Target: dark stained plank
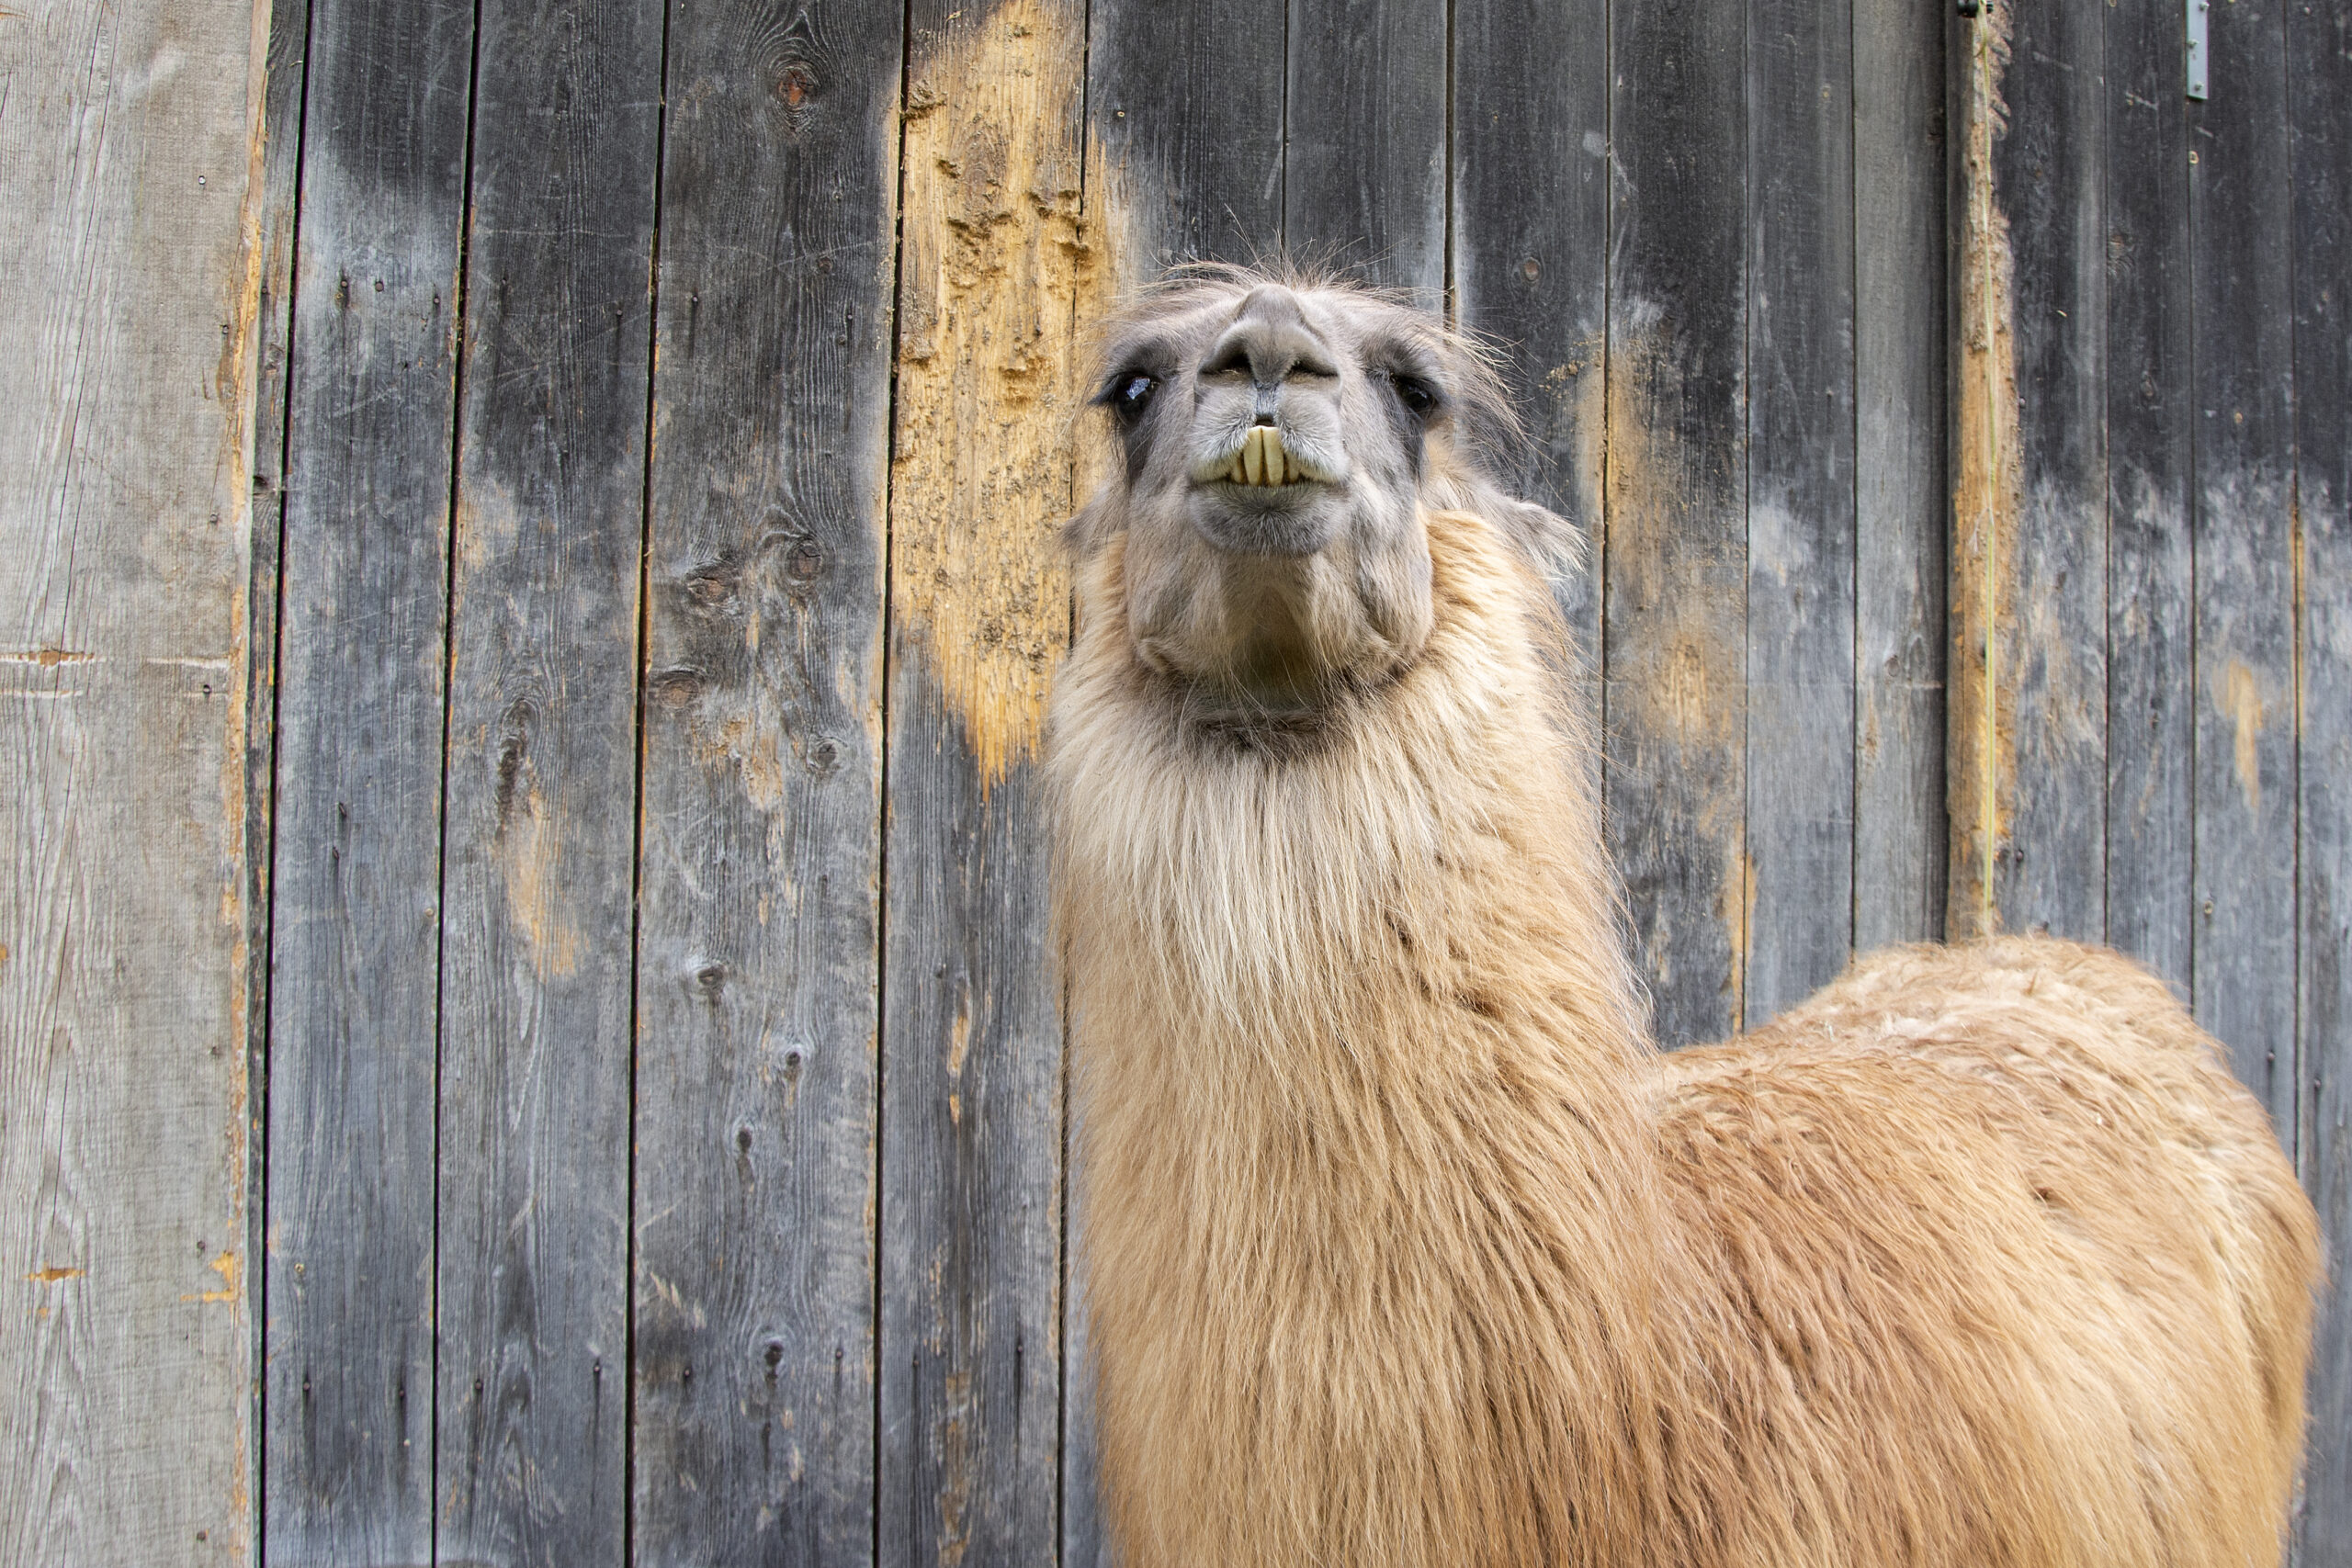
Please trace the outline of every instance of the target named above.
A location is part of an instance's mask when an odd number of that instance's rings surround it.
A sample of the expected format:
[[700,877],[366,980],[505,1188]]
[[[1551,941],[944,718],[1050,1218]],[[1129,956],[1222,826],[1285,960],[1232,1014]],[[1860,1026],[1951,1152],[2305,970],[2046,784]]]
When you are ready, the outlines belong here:
[[0,233],[0,368],[10,392],[0,411],[0,1238],[6,1325],[0,1338],[0,1562],[243,1564],[253,1554],[251,1393],[255,1367],[249,1242],[246,725],[251,414],[260,265],[248,226],[260,209],[263,13],[133,0],[120,6],[17,7],[0,24],[0,197],[11,217]]
[[2300,661],[2298,1037],[2304,1095],[2299,1163],[2325,1229],[2332,1291],[2323,1303],[2310,1407],[2310,1443],[2298,1533],[2299,1561],[2312,1568],[2352,1561],[2352,1314],[2342,1282],[2352,1279],[2352,289],[2345,282],[2352,247],[2352,9],[2323,0],[2289,0],[2285,6],[2288,149],[2293,197],[2288,236],[2291,248],[2299,577],[2294,586]]
[[[1200,6],[1170,6],[1159,0],[1094,0],[1088,16],[1087,107],[1101,184],[1086,192],[1090,213],[1100,213],[1115,281],[1125,287],[1152,278],[1171,264],[1198,260],[1249,262],[1279,251],[1283,215],[1283,53],[1279,48],[1236,48],[1236,39],[1280,39],[1286,28],[1286,0],[1214,0]],[[1110,1548],[1098,1502],[1095,1425],[1086,1357],[1082,1249],[1077,1247],[1080,1172],[1072,1169],[1066,1263],[1060,1553],[1065,1565],[1107,1563]]]
[[2107,249],[2108,777],[2105,883],[2108,939],[2188,991],[2192,942],[2193,594],[2189,485],[2191,468],[2192,272],[2184,183],[2188,175],[2183,27],[2166,6],[2118,6],[2105,18]]
[[1125,236],[1119,254],[1137,277],[1150,277],[1170,263],[1188,260],[1249,261],[1279,249],[1283,234],[1284,53],[1270,43],[1283,35],[1286,0],[1216,0],[1176,6],[1160,0],[1097,0],[1091,9],[1087,57],[1089,113],[1108,182],[1106,196],[1124,218]]
[[265,1526],[270,1561],[306,1563],[424,1562],[432,1551],[435,1100],[445,624],[458,265],[473,16],[471,4],[376,5],[319,0],[311,19],[290,372],[272,964]]
[[481,8],[459,420],[446,805],[438,1207],[435,1488],[439,1560],[587,1568],[626,1561],[630,1076],[640,552],[644,517],[649,288],[661,88],[662,0],[486,0]]
[[2001,89],[2007,114],[1992,150],[1994,200],[2006,218],[2013,261],[2011,309],[2018,420],[2017,512],[1991,612],[1994,683],[2010,707],[1994,742],[2004,761],[1989,877],[1989,903],[1998,927],[2095,940],[2102,938],[2106,784],[2106,596],[2105,286],[2108,236],[2102,195],[2106,103],[2098,71],[2081,64],[2099,60],[2105,0],[2052,0],[2052,4],[2006,8],[2010,47]]
[[1852,0],[1762,0],[1744,8],[1747,19],[1748,275],[1750,279],[1747,349],[1748,458],[1747,564],[1746,897],[1739,919],[1742,1021],[1752,1027],[1807,996],[1843,970],[1852,951],[1856,669],[1854,23]]
[[2192,994],[2197,1019],[2229,1048],[2237,1073],[2266,1103],[2291,1153],[2299,1097],[2295,1055],[2296,667],[2292,525],[2293,289],[2287,235],[2290,229],[2282,10],[2295,0],[2237,0],[2211,8],[2208,102],[2189,106],[2188,210],[2195,276],[2194,439],[2197,927]]
[[[1283,181],[1283,242],[1296,256],[1337,265],[1379,283],[1414,290],[1423,303],[1435,306],[1445,285],[1446,137],[1446,9],[1419,0],[1290,0],[1286,42],[1286,159]],[[1232,42],[1238,51],[1262,47],[1254,38]],[[1216,108],[1202,105],[1203,115],[1214,125]]]
[[737,3],[673,10],[668,49],[651,460],[636,1124],[632,1547],[637,1562],[870,1562],[875,1489],[875,1259],[884,502],[901,22],[896,5]]
[[1609,171],[1609,94],[1606,0],[1466,0],[1454,14],[1452,275],[1459,321],[1502,349],[1510,389],[1530,436],[1524,451],[1502,456],[1518,491],[1576,524],[1583,538],[1586,557],[1557,578],[1555,593],[1578,646],[1579,673],[1589,712],[1598,719],[1606,370]]
[[1609,311],[1604,637],[1604,783],[1611,851],[1626,883],[1636,962],[1651,990],[1659,1040],[1672,1045],[1727,1033],[1742,1021],[1737,967],[1745,914],[1747,413],[1745,400],[1746,118],[1725,107],[1745,102],[1745,10],[1683,5],[1671,0],[1614,0],[1611,9],[1613,199]]
[[1012,0],[993,7],[923,0],[911,12],[891,504],[891,631],[882,1196],[880,1561],[907,1565],[1047,1562],[1057,1554],[1061,1507],[1063,1100],[1060,986],[1047,927],[1046,856],[1034,761],[1047,682],[1068,642],[1069,591],[1056,531],[1072,505],[1077,329],[1117,268],[1102,249],[1116,231],[1084,206],[1102,180],[1084,161],[1085,8],[1078,0]]
[[1855,244],[1856,617],[1853,944],[1859,952],[1942,934],[1946,873],[1943,682],[1949,499],[1946,435],[1948,414],[1945,73],[1947,21],[1937,7],[1900,0],[1854,0],[1853,70]]

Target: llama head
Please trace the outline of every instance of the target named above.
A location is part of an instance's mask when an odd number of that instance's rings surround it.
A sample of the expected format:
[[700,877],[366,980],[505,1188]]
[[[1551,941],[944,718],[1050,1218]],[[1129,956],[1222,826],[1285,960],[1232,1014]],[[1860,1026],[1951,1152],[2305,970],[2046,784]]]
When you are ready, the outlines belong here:
[[1123,618],[1137,660],[1175,682],[1189,713],[1213,722],[1248,726],[1312,723],[1346,694],[1377,683],[1410,664],[1427,645],[1434,617],[1428,518],[1432,511],[1475,512],[1542,559],[1572,537],[1560,520],[1500,491],[1487,458],[1516,428],[1493,371],[1476,345],[1433,316],[1381,293],[1328,280],[1218,267],[1188,271],[1137,296],[1107,329],[1094,400],[1112,423],[1123,461],[1070,529],[1081,558],[1118,544]]

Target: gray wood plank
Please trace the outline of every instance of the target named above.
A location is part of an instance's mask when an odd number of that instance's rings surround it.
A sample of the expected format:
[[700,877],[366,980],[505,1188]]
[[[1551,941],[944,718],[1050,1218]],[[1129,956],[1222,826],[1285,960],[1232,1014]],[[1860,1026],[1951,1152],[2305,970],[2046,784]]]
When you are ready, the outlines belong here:
[[265,1525],[270,1561],[304,1563],[424,1562],[432,1551],[434,1180],[444,654],[457,299],[473,13],[469,3],[388,6],[319,0],[312,10],[291,349],[272,961]]
[[2193,381],[2196,684],[2195,852],[2198,925],[2193,957],[2193,1008],[2199,1021],[2228,1046],[2238,1075],[2264,1100],[2291,1153],[2298,1098],[2295,1050],[2296,660],[2291,503],[2293,440],[2293,290],[2289,248],[2279,241],[2290,229],[2284,63],[2284,0],[2234,0],[2211,16],[2210,100],[2189,107],[2188,211],[2195,276]]
[[1119,254],[1138,279],[1152,276],[1170,263],[1200,259],[1244,262],[1279,250],[1283,234],[1284,54],[1268,44],[1284,34],[1286,0],[1208,0],[1205,4],[1173,6],[1148,0],[1099,0],[1090,8],[1087,61],[1090,119],[1127,231]]
[[1948,537],[1945,156],[1946,21],[1936,7],[1898,0],[1855,0],[1854,14],[1856,619],[1853,942],[1858,951],[1941,935],[1947,868],[1943,675]]
[[1290,0],[1287,34],[1283,241],[1296,256],[1352,270],[1376,283],[1413,289],[1423,303],[1435,307],[1445,286],[1446,141],[1446,8],[1412,0]]
[[2105,29],[2108,236],[2107,369],[2109,582],[2108,794],[2105,882],[2108,940],[2148,963],[2187,993],[2191,973],[2192,761],[2194,745],[2192,549],[2189,508],[2193,282],[2184,182],[2188,174],[2183,28],[2167,8],[2146,6],[2109,10]]
[[2292,194],[2288,239],[2291,248],[2299,578],[2294,585],[2300,663],[2298,783],[2298,1055],[2304,1088],[2299,1156],[2304,1180],[2321,1213],[2334,1289],[2323,1302],[2310,1401],[2310,1440],[2297,1541],[2300,1562],[2312,1568],[2352,1562],[2352,1313],[2343,1283],[2352,1278],[2352,292],[2343,285],[2352,249],[2352,9],[2312,0],[2293,0],[2285,6],[2288,149]]
[[901,21],[897,5],[737,3],[672,13],[657,292],[637,1051],[632,1546],[637,1562],[869,1562],[874,1543],[876,1055],[884,519]]
[[1745,909],[1747,477],[1745,384],[1747,141],[1745,117],[1725,109],[1745,100],[1745,13],[1735,7],[1691,7],[1663,0],[1615,0],[1611,16],[1613,174],[1608,352],[1604,684],[1604,785],[1611,852],[1625,879],[1637,962],[1652,993],[1657,1036],[1670,1045],[1721,1035],[1741,1024],[1737,960]]
[[1591,45],[1608,36],[1606,0],[1468,0],[1454,16],[1451,275],[1460,322],[1501,347],[1510,387],[1531,436],[1523,452],[1503,455],[1518,491],[1575,523],[1584,537],[1586,558],[1555,581],[1555,595],[1579,646],[1579,673],[1589,713],[1599,716],[1606,374],[1609,177],[1609,87],[1606,51]]
[[630,1092],[639,570],[644,510],[649,288],[661,92],[661,0],[488,0],[481,6],[461,370],[443,896],[435,1473],[439,1560],[582,1568],[625,1562]]
[[244,244],[258,211],[266,9],[133,4],[38,7],[0,23],[0,194],[12,216],[0,236],[0,363],[11,392],[0,412],[0,1252],[6,1256],[7,1325],[0,1348],[0,1562],[242,1563],[253,1551],[248,1101],[246,650],[257,255]]
[[2003,930],[2041,930],[2095,941],[2103,938],[2106,757],[2106,591],[2105,294],[2107,236],[2102,182],[2106,106],[2098,71],[2076,63],[2098,61],[2105,0],[2052,0],[2052,5],[2009,7],[2005,130],[1993,145],[1994,199],[2007,218],[2014,264],[2011,306],[2018,418],[2018,510],[1993,615],[1996,684],[2004,687],[2014,717],[1996,742],[2007,757],[1991,874],[1991,902]]
[[1852,0],[1759,0],[1747,13],[1748,320],[1746,333],[1748,450],[1747,553],[1746,898],[1739,924],[1743,1022],[1758,1024],[1838,976],[1851,956],[1854,880],[1856,650],[1854,23]]
[[[1250,262],[1279,251],[1283,212],[1284,52],[1275,48],[1236,49],[1234,40],[1280,39],[1286,29],[1286,0],[1214,0],[1201,6],[1169,6],[1159,0],[1096,0],[1088,7],[1088,126],[1100,159],[1101,185],[1088,192],[1089,207],[1114,230],[1108,256],[1122,286],[1149,279],[1171,264],[1193,260]],[[1097,1493],[1097,1442],[1089,1372],[1079,1210],[1082,1173],[1066,1165],[1071,1188],[1066,1244],[1060,1559],[1065,1565],[1108,1563],[1110,1546]],[[1065,1141],[1065,1161],[1075,1153],[1075,1138]]]
[[1055,532],[1073,502],[1076,326],[1117,268],[1100,250],[1115,230],[1088,223],[1083,205],[1101,179],[1084,166],[1084,6],[1077,0],[1015,0],[992,7],[924,0],[911,13],[891,523],[891,643],[882,1183],[880,1561],[907,1565],[1047,1562],[1057,1553],[1061,1505],[1063,1098],[1059,984],[1046,925],[1046,855],[1034,763],[1046,684],[1068,640],[1069,587]]

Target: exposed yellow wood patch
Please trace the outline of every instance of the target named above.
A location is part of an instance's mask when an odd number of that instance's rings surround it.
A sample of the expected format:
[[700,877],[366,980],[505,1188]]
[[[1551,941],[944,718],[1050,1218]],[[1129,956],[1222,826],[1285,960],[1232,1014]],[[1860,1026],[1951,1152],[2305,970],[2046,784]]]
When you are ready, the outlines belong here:
[[2245,662],[2233,658],[2227,662],[2220,700],[2221,710],[2233,724],[2234,769],[2249,815],[2258,814],[2261,795],[2257,744],[2267,716],[2258,677]]
[[220,1288],[195,1293],[184,1294],[180,1299],[185,1302],[235,1304],[242,1300],[240,1286],[241,1260],[234,1251],[224,1251],[207,1266],[221,1276],[223,1283]]
[[87,1271],[80,1268],[52,1266],[37,1269],[24,1276],[28,1281],[47,1284],[55,1283],[85,1277]]
[[2013,345],[2012,256],[2007,220],[1994,197],[1993,147],[2005,124],[2000,83],[2007,57],[2008,7],[1996,6],[1970,27],[1969,91],[1962,96],[1964,193],[1960,272],[1962,311],[1953,493],[1954,531],[1949,715],[1948,798],[1951,827],[1947,933],[1955,940],[2000,929],[1994,867],[2007,846],[2016,784],[2016,686],[2005,649],[2015,648],[2018,518],[2021,503],[2019,412]]
[[1084,322],[1100,315],[1115,284],[1101,154],[1088,152],[1082,126],[1083,17],[1075,6],[1016,0],[989,15],[958,12],[940,32],[919,36],[909,91],[905,146],[898,412],[891,504],[892,616],[964,730],[985,789],[1034,751],[1042,730],[1046,688],[1069,636],[1069,586],[1056,534],[1074,504],[1082,389],[1077,344]]

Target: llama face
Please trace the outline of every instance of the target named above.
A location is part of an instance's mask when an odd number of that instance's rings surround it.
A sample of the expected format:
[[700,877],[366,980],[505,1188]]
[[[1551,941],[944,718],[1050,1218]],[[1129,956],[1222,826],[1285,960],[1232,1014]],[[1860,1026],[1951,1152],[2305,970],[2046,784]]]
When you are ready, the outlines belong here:
[[1081,550],[1122,536],[1125,619],[1139,660],[1182,682],[1190,712],[1229,722],[1310,720],[1347,690],[1384,679],[1417,656],[1430,632],[1430,574],[1423,508],[1452,503],[1465,466],[1457,437],[1464,404],[1492,402],[1484,370],[1434,319],[1358,289],[1289,286],[1238,273],[1172,286],[1145,298],[1111,345],[1095,400],[1108,410],[1125,454],[1124,469],[1075,525]]

